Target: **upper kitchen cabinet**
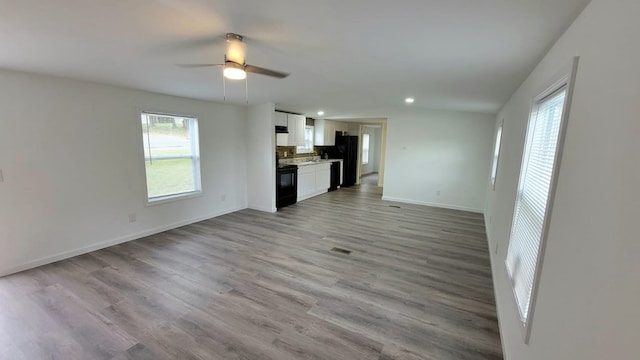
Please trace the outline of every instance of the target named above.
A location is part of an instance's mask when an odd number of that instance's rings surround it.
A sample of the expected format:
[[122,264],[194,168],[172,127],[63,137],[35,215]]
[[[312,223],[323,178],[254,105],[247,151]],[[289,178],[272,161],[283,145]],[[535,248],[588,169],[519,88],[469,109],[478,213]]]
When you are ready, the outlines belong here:
[[275,112],[276,126],[287,126],[288,134],[277,134],[277,146],[304,146],[304,136],[306,120],[305,116],[279,112]]
[[348,124],[346,123],[329,120],[317,119],[315,122],[315,145],[320,146],[335,146],[335,133],[338,131],[342,131],[344,132],[348,130]]
[[306,117],[302,115],[287,114],[288,125],[289,133],[289,146],[305,146],[305,138],[304,140],[305,133]]

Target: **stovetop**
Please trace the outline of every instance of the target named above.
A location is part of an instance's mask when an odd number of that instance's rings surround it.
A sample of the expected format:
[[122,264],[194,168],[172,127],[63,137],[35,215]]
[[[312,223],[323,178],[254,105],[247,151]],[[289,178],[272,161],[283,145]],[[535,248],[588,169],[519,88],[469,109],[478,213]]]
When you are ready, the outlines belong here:
[[277,169],[293,169],[295,168],[296,170],[298,166],[294,164],[279,164],[278,166],[277,164]]

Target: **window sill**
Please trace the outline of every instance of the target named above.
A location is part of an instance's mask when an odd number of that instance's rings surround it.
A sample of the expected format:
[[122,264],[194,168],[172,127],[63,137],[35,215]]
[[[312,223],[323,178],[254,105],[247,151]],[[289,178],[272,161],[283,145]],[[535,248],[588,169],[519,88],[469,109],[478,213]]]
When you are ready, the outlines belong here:
[[203,194],[201,190],[196,191],[178,194],[159,197],[152,199],[147,199],[145,206],[153,206],[167,203],[181,200],[193,198],[202,196]]

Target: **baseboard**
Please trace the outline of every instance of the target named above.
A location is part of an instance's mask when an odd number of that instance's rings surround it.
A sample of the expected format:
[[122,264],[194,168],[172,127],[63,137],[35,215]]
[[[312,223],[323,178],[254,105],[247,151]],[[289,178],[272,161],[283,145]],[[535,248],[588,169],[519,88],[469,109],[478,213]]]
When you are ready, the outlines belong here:
[[235,209],[230,209],[218,212],[192,219],[181,221],[132,234],[122,236],[117,238],[104,241],[79,248],[44,257],[34,260],[6,269],[0,270],[0,277],[31,269],[48,264],[69,258],[123,243],[159,233],[201,221],[231,213],[245,209],[246,208],[239,208]]
[[382,200],[389,201],[411,204],[416,205],[420,205],[441,208],[447,209],[464,211],[483,214],[485,210],[481,209],[478,209],[458,206],[438,203],[433,203],[413,200],[386,196],[382,196]]
[[265,212],[272,213],[274,213],[278,210],[274,208],[270,208],[259,206],[255,206],[249,205],[248,208],[249,209]]
[[309,194],[309,195],[299,199],[297,199],[297,202],[303,201],[314,197],[317,196],[324,194],[328,192],[328,190],[325,190],[321,191],[315,192],[311,194]]

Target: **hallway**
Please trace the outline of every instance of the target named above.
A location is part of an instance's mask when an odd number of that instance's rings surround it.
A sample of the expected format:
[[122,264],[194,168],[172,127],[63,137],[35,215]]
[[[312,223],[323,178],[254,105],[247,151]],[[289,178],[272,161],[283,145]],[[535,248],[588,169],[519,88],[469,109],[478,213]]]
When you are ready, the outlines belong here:
[[362,176],[360,180],[360,184],[362,185],[371,186],[376,186],[378,185],[379,175],[377,172],[373,172]]

